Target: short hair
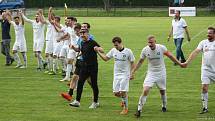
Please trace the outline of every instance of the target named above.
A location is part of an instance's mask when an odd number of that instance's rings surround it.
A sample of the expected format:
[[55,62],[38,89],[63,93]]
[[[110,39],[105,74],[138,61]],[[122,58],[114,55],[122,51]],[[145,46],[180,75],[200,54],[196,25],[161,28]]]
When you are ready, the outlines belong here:
[[62,19],[58,16],[53,17],[59,21]]
[[148,35],[147,40],[149,40],[153,38],[155,38],[155,36],[153,35]]
[[179,10],[174,11],[177,12],[180,14],[182,12]]
[[14,20],[18,18],[19,20],[19,16],[16,16],[15,15]]
[[71,16],[66,18],[69,19],[72,21],[78,22],[76,21],[78,20],[74,17]]
[[121,41],[123,40],[119,37],[115,37],[112,39],[112,43],[118,42],[119,43],[123,42]]
[[81,24],[80,23],[76,23],[75,28],[74,26],[74,30],[77,29],[81,29]]
[[208,30],[213,30],[213,33],[215,33],[215,28],[213,27],[208,27]]
[[80,33],[89,33],[89,30],[87,29],[82,29],[81,28]]
[[86,24],[88,29],[90,29],[91,25],[89,23],[85,22],[81,24]]

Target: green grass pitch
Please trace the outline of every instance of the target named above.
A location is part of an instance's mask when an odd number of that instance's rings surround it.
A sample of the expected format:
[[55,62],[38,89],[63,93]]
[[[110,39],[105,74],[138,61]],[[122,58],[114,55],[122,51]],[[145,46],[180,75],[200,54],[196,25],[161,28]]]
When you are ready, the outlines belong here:
[[[65,92],[68,88],[65,83],[62,83],[58,81],[62,77],[59,75],[53,76],[47,75],[42,72],[37,72],[36,69],[37,63],[32,51],[32,27],[27,22],[25,28],[25,32],[28,48],[28,69],[14,69],[15,65],[8,67],[4,66],[5,61],[4,56],[0,55],[0,121],[70,121],[74,120],[83,121],[129,121],[136,120],[133,114],[136,112],[139,96],[142,91],[142,87],[143,81],[147,67],[147,61],[142,65],[141,69],[137,72],[134,80],[130,81],[129,100],[129,114],[124,116],[119,115],[121,108],[119,104],[121,100],[113,96],[112,91],[113,69],[113,60],[106,63],[99,59],[99,81],[100,97],[99,99],[101,106],[100,108],[93,110],[88,109],[92,99],[92,91],[89,85],[86,82],[83,93],[80,108],[72,108],[67,104],[70,104],[59,96],[61,92]],[[209,120],[215,120],[215,89],[213,84],[209,88],[209,113],[202,115],[198,114],[201,108],[200,91],[201,85],[200,77],[201,55],[199,55],[191,64],[187,69],[182,69],[178,66],[173,66],[173,63],[169,59],[165,59],[167,70],[167,82],[168,112],[164,113],[160,112],[161,106],[161,101],[158,90],[155,86],[151,91],[149,95],[140,120],[151,121],[168,121]],[[91,32],[95,36],[96,40],[105,50],[107,53],[112,47],[111,40],[113,36],[119,36],[123,38],[124,46],[132,49],[137,61],[143,47],[147,45],[146,36],[150,34],[156,35],[157,43],[164,44],[169,50],[175,54],[175,47],[173,41],[167,42],[167,38],[171,25],[171,17],[112,17],[83,17],[78,18],[79,22],[88,22],[92,25]],[[187,22],[189,31],[192,39],[189,44],[185,38],[183,48],[186,58],[197,45],[200,41],[206,38],[207,26],[215,26],[215,17],[186,17],[185,19]],[[14,31],[12,26],[12,39],[11,48],[14,41]]]

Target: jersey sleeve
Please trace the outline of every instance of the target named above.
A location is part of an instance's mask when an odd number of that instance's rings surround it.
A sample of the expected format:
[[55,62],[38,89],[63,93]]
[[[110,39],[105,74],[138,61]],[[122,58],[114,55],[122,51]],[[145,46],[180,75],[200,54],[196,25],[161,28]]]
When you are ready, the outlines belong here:
[[187,27],[187,24],[185,20],[183,18],[182,21],[182,25],[183,27]]
[[203,51],[203,47],[204,47],[203,41],[202,41],[198,44],[197,49],[198,49],[202,51]]
[[92,41],[94,44],[93,43],[94,47],[96,47],[94,46],[100,47],[100,46],[96,41]]
[[130,62],[134,62],[135,60],[135,58],[133,53],[129,48],[129,60]]
[[146,49],[144,47],[141,52],[140,57],[141,59],[145,59],[146,57],[145,53]]
[[112,48],[106,55],[107,57],[111,59],[112,57],[113,59],[113,56],[114,48]]
[[159,45],[161,46],[161,50],[163,54],[164,53],[167,52],[167,48],[163,45]]

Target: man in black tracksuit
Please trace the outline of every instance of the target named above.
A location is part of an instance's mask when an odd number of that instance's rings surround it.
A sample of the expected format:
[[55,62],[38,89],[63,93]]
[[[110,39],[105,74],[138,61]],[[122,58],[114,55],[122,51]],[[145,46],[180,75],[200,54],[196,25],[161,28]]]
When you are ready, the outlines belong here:
[[99,91],[97,82],[98,70],[97,54],[95,50],[94,51],[94,47],[100,47],[98,43],[97,45],[97,42],[93,40],[90,40],[88,30],[86,29],[82,29],[80,32],[80,36],[82,40],[81,47],[77,48],[73,46],[71,47],[76,51],[81,51],[83,59],[83,63],[80,71],[77,90],[77,95],[76,100],[71,103],[70,102],[70,106],[79,107],[80,105],[81,95],[83,90],[83,86],[87,78],[90,77],[91,79],[91,86],[93,90],[94,98],[93,102],[89,108],[97,108],[99,105],[98,101],[98,97]]

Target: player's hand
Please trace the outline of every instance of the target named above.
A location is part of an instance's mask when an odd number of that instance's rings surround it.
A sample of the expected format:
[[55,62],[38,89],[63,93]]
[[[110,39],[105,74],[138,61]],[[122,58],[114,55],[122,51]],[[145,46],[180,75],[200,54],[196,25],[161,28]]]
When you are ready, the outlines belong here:
[[188,36],[188,42],[192,41],[191,40],[190,36],[189,38]]
[[133,80],[134,78],[134,73],[132,71],[130,78],[130,80]]
[[43,14],[43,10],[42,9],[38,9],[38,14],[39,12],[42,16]]
[[170,41],[170,37],[168,35],[167,41],[169,42]]
[[98,46],[95,46],[94,49],[94,51],[99,52],[99,50],[100,50]]
[[188,63],[184,62],[186,63],[182,63],[179,65],[183,68],[187,68]]
[[49,12],[51,12],[52,11],[52,7],[49,7]]

